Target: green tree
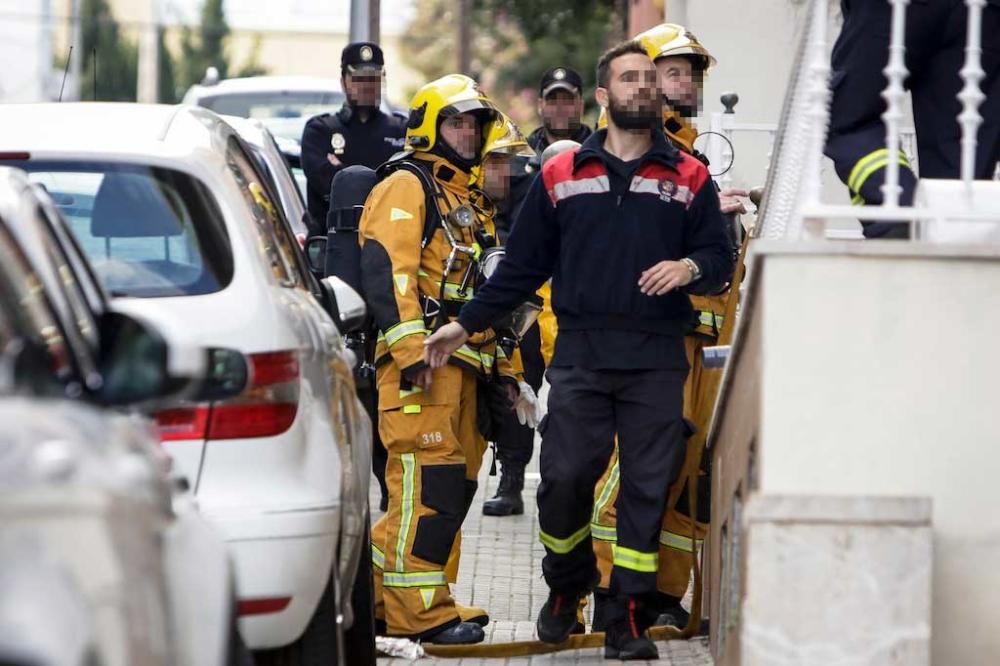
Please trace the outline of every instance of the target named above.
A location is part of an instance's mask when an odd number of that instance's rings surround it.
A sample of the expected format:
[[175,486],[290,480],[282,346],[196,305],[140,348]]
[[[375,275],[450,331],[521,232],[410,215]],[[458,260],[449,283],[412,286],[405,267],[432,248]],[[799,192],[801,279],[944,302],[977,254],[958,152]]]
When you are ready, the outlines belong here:
[[196,30],[186,26],[182,29],[181,44],[181,56],[179,66],[179,79],[182,86],[186,88],[202,80],[208,67],[214,67],[218,70],[220,78],[227,78],[229,65],[225,52],[225,42],[231,31],[225,18],[223,0],[205,0],[201,10],[200,23]]
[[81,7],[82,64],[81,99],[105,101],[135,101],[137,94],[137,70],[138,58],[136,45],[121,34],[121,30],[106,0],[83,0]]
[[535,87],[547,68],[562,64],[569,65],[580,72],[588,89],[592,89],[596,78],[595,66],[600,54],[613,43],[623,38],[623,10],[621,0],[477,0],[488,14],[504,16],[514,24],[525,40],[528,56],[518,62],[505,65],[499,73],[501,79],[516,87]]
[[[568,65],[580,71],[585,83],[585,99],[591,104],[596,62],[603,50],[623,36],[623,3],[619,0],[472,0],[472,65],[470,74],[480,80],[502,108],[513,112],[526,131],[534,121],[533,103],[525,105],[525,91],[535,91],[545,70],[556,65]],[[459,12],[455,0],[417,0],[415,17],[406,30],[404,42],[407,46],[407,61],[429,80],[456,70],[457,43]]]

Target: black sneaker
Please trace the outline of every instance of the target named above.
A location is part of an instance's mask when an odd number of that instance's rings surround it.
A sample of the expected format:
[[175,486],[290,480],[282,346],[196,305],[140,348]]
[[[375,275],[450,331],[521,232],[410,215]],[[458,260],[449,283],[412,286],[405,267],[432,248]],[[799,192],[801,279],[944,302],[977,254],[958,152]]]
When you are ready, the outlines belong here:
[[655,645],[646,634],[643,619],[643,613],[634,599],[630,599],[627,603],[625,617],[614,621],[607,629],[605,633],[605,651],[604,655],[606,659],[635,660],[654,660],[659,658],[658,650]]
[[645,635],[634,637],[628,632],[621,633],[611,629],[605,634],[605,648],[604,655],[605,659],[636,660],[656,660],[660,658],[656,645]]
[[550,592],[547,600],[540,611],[536,623],[537,634],[540,640],[549,643],[561,643],[567,639],[578,626],[577,611],[579,604],[580,594],[562,594]]
[[442,644],[473,644],[482,642],[485,637],[485,633],[482,627],[476,624],[469,622],[460,622],[429,636],[422,637],[422,641],[427,643]]

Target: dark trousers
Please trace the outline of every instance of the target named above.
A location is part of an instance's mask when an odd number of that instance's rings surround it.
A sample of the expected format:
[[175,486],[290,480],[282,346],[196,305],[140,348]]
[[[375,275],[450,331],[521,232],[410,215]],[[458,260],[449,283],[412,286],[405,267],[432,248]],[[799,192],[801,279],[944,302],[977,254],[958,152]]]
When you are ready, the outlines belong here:
[[[839,177],[847,184],[856,204],[881,205],[887,155],[875,153],[885,149],[885,127],[881,118],[886,106],[881,94],[887,83],[883,70],[887,64],[892,8],[886,0],[841,0],[844,22],[832,54],[832,80],[831,124],[825,154],[833,160]],[[960,149],[961,127],[956,119],[962,108],[956,96],[963,85],[959,74],[964,62],[967,13],[963,0],[913,0],[907,7],[905,63],[910,74],[904,85],[911,92],[921,178],[957,178],[960,174]],[[978,109],[984,120],[979,129],[975,176],[979,180],[992,178],[1000,152],[1000,0],[989,0],[983,11],[982,66],[986,74],[980,86],[987,97]],[[906,237],[906,225],[884,223],[863,223],[866,237]],[[900,164],[901,206],[913,202],[916,176],[911,168]]]
[[616,433],[619,441],[620,489],[617,501],[617,543],[610,590],[619,596],[641,597],[655,593],[660,526],[670,484],[676,479],[684,458],[687,429],[682,416],[683,386],[687,372],[683,370],[594,371],[576,367],[553,367],[548,370],[550,391],[540,456],[541,482],[538,492],[540,535],[546,550],[542,572],[551,591],[569,594],[584,592],[595,584],[598,571],[589,533],[595,486],[609,463]]
[[[519,423],[515,411],[506,411],[499,427],[495,442],[498,458],[504,468],[524,468],[530,462],[534,447],[535,430]],[[545,368],[540,346],[540,329],[535,323],[526,333],[519,346],[524,370],[525,380],[537,393],[541,387]]]
[[358,398],[364,406],[371,420],[372,426],[372,470],[379,484],[382,498],[388,497],[388,494],[385,477],[388,454],[379,434],[378,394],[373,379],[356,378]]

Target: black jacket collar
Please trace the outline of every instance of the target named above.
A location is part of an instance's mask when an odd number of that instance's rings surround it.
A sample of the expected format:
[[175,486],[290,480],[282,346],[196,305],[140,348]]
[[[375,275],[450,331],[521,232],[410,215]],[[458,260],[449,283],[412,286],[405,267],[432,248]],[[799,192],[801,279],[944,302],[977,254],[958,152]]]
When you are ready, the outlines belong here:
[[[346,126],[350,124],[354,117],[354,110],[349,104],[344,103],[336,115],[340,120],[342,124]],[[375,109],[368,121],[368,123],[377,120],[378,116],[382,113],[381,109]]]
[[[527,141],[529,145],[539,154],[550,145],[544,126],[539,126],[528,136]],[[591,128],[582,123],[570,139],[582,144],[592,133]]]
[[[651,148],[642,157],[642,163],[656,162],[675,169],[677,165],[683,158],[679,150],[667,140],[663,131],[651,131],[653,142]],[[591,159],[598,159],[606,164],[607,154],[603,146],[607,135],[606,127],[593,133],[582,145],[574,157],[573,168],[574,173],[587,161]]]

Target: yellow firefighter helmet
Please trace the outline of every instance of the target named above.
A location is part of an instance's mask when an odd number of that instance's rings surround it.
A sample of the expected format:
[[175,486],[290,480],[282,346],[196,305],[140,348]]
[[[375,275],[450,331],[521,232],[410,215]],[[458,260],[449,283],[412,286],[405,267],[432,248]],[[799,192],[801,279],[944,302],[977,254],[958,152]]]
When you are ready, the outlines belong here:
[[515,123],[503,113],[498,111],[496,119],[487,128],[481,154],[481,163],[471,169],[470,186],[476,186],[481,184],[482,176],[482,164],[491,154],[533,156],[535,153]]
[[486,135],[482,153],[484,160],[489,154],[497,153],[514,155],[518,154],[530,156],[534,154],[527,141],[515,123],[507,116],[499,111],[495,120],[489,127]]
[[716,60],[691,32],[683,26],[671,23],[663,23],[635,36],[635,40],[640,42],[651,59],[656,60],[663,57],[672,56],[694,56],[701,61],[702,69],[707,69],[716,64]]
[[481,122],[485,130],[497,116],[498,111],[493,103],[480,89],[477,83],[469,77],[458,74],[451,74],[425,84],[416,93],[409,104],[409,119],[407,124],[406,143],[409,149],[419,151],[427,151],[433,148],[437,142],[439,122],[445,118],[462,113],[477,112],[481,115]]

